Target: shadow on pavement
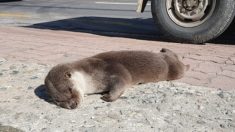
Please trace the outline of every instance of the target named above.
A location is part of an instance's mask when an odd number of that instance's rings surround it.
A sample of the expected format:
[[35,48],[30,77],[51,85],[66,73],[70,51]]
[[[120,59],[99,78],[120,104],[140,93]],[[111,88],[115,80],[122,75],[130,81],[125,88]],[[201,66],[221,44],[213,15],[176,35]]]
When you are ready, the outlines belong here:
[[39,97],[39,98],[44,100],[45,101],[49,103],[52,103],[52,101],[50,97],[47,93],[46,90],[46,86],[45,85],[41,85],[34,90],[35,95]]
[[21,0],[0,0],[0,3],[5,3],[14,2],[23,1]]
[[[96,17],[77,17],[79,18],[74,18],[55,21],[40,23],[29,26],[27,27],[34,28],[43,29],[60,30],[78,32],[90,33],[93,34],[105,36],[131,38],[143,40],[162,41],[169,42],[173,42],[163,35],[154,23],[152,19],[152,18],[145,19],[137,18],[130,19],[124,18],[118,18]],[[218,38],[212,41],[210,42],[212,43],[225,44],[235,44],[234,29],[235,24],[232,25],[228,31],[227,31],[222,35]]]
[[28,27],[35,28],[44,29],[59,30],[88,33],[105,36],[118,37],[132,38],[146,40],[159,40],[162,36],[154,24],[152,19],[151,18],[147,19],[133,18],[134,19],[117,18],[95,17],[77,17],[79,18],[74,18],[55,21],[36,24],[30,26]]
[[212,43],[220,44],[235,45],[235,18],[232,23],[229,27],[224,33],[214,40],[213,39]]

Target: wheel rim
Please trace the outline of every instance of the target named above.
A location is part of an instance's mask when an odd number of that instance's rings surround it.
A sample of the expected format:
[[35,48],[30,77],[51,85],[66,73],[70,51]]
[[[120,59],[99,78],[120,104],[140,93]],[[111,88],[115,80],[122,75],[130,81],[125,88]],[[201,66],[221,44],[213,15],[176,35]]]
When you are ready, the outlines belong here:
[[206,21],[213,13],[215,8],[216,2],[216,0],[166,0],[166,2],[167,12],[172,21],[178,25],[184,27],[195,27],[200,25]]

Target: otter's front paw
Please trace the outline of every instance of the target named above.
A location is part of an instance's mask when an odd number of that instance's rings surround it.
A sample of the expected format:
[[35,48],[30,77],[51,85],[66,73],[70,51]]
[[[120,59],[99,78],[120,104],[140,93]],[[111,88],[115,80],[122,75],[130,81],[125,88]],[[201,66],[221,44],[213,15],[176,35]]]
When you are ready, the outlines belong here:
[[105,94],[100,98],[103,100],[107,102],[110,102],[115,101],[111,98],[110,94]]

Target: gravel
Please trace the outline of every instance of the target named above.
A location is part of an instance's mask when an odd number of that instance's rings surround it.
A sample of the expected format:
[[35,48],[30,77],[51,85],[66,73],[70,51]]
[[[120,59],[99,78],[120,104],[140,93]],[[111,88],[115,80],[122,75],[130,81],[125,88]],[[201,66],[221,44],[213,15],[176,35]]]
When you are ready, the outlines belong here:
[[45,86],[43,86],[44,78],[53,65],[42,65],[33,63],[13,62],[0,58],[0,131],[6,132],[11,131],[21,132],[22,131],[46,132],[65,131],[69,132],[76,131],[98,131],[103,132],[114,131],[162,131],[166,132],[177,131],[217,131],[230,132],[235,130],[235,91],[227,91],[219,90],[203,87],[193,86],[186,84],[175,82],[168,82],[152,83],[135,86],[127,91],[121,98],[116,101],[111,103],[102,101],[99,95],[93,95],[85,97],[85,100],[80,108],[73,110],[69,110],[58,107],[51,103],[45,92]]

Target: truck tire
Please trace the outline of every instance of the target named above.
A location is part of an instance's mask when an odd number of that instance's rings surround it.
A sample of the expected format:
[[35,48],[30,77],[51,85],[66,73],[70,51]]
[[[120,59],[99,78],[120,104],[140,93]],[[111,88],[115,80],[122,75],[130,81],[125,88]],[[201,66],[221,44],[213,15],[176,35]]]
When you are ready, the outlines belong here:
[[152,15],[155,22],[165,35],[174,41],[178,42],[199,43],[203,43],[217,37],[221,34],[226,30],[233,20],[235,13],[235,0],[152,0],[151,5]]

